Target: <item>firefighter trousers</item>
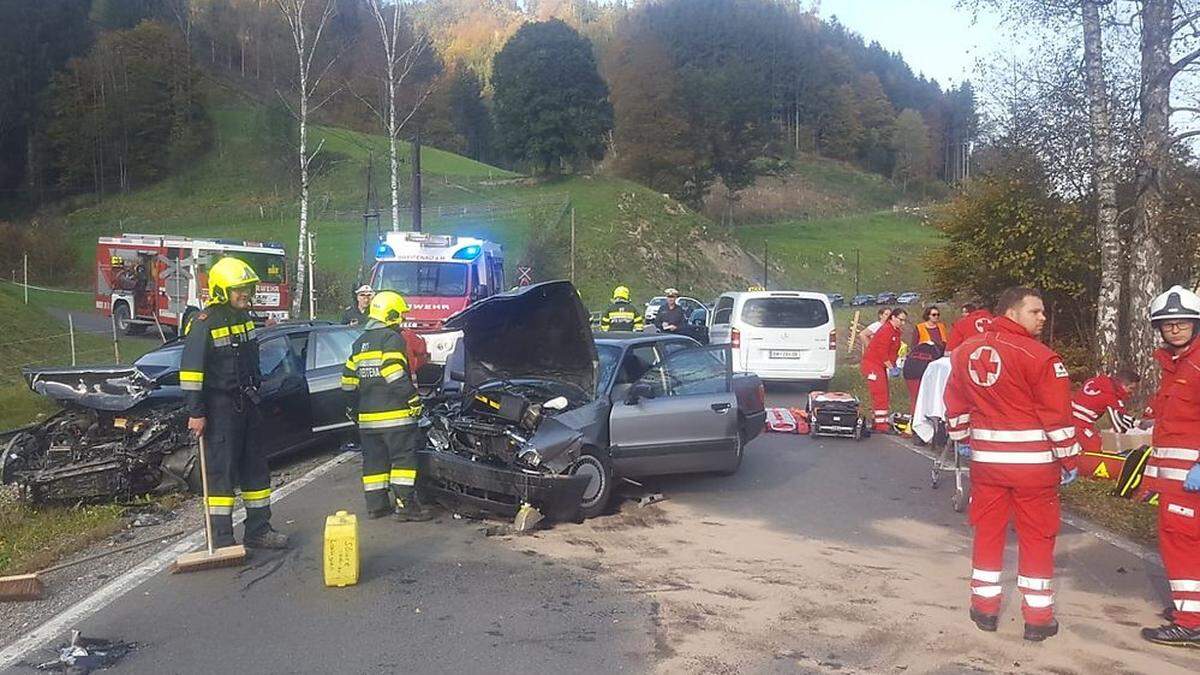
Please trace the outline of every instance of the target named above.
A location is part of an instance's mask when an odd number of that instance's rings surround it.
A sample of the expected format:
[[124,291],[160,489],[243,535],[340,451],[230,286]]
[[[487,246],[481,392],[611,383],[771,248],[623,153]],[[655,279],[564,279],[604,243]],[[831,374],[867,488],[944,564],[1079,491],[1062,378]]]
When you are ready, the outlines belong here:
[[875,363],[868,361],[863,361],[860,365],[860,371],[864,377],[870,394],[871,401],[873,426],[875,431],[885,431],[889,430],[890,394],[886,367],[881,363]]
[[1015,518],[1018,546],[1018,572],[1017,585],[1022,595],[1022,610],[1026,624],[1047,625],[1054,619],[1052,582],[1054,563],[1054,548],[1060,524],[1060,508],[1058,487],[1015,487],[975,483],[971,487],[970,521],[975,530],[973,546],[973,568],[971,582],[971,602],[974,609],[988,615],[999,614],[1003,590],[1001,579],[1003,556],[1009,523]]
[[251,429],[258,415],[251,401],[240,394],[217,392],[206,392],[205,399],[206,410],[205,451],[209,489],[207,511],[212,523],[215,546],[228,546],[234,543],[232,517],[235,499],[235,488],[239,486],[246,510],[245,531],[246,536],[256,536],[269,528],[271,491],[269,467],[261,449],[251,444]]
[[367,509],[376,513],[391,510],[394,503],[403,503],[413,498],[417,474],[415,453],[421,433],[416,424],[377,431],[360,432],[363,463],[362,480]]
[[1174,610],[1174,623],[1193,630],[1200,629],[1200,493],[1181,493],[1172,494],[1160,493],[1159,498],[1158,531],[1160,552],[1170,587]]

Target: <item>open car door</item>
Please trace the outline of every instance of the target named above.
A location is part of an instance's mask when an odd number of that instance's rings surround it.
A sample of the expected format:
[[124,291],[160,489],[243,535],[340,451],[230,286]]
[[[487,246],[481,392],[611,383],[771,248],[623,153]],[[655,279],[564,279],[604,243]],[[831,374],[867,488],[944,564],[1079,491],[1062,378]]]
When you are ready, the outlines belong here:
[[663,361],[653,366],[633,385],[622,399],[614,400],[610,418],[610,453],[617,473],[628,476],[727,470],[737,460],[739,437],[737,401],[731,387],[730,349],[727,345],[688,349],[671,354]]

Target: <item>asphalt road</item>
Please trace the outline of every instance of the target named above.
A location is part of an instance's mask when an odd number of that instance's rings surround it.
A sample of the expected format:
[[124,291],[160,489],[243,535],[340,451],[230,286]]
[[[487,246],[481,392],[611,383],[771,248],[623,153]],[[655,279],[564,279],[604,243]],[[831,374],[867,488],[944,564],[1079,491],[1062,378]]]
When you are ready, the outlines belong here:
[[[668,501],[642,511],[627,501],[619,513],[577,525],[565,524],[533,537],[486,537],[482,524],[448,517],[425,524],[362,521],[363,579],[356,588],[327,589],[321,583],[321,529],[325,516],[342,507],[362,512],[357,459],[347,462],[275,505],[275,523],[294,537],[293,551],[257,555],[249,567],[175,576],[160,573],[80,624],[85,635],[134,640],[142,647],[119,663],[118,673],[516,672],[525,671],[809,672],[903,670],[910,672],[1105,671],[1200,672],[1200,655],[1147,645],[1136,638],[1136,627],[1151,622],[1166,600],[1161,570],[1136,555],[1065,525],[1058,551],[1059,615],[1065,629],[1050,650],[1022,642],[1016,602],[1008,599],[1000,634],[980,634],[966,619],[969,529],[949,505],[950,491],[929,489],[928,461],[888,436],[857,442],[770,434],[750,445],[742,469],[735,477],[672,477],[649,481],[646,488],[664,492]],[[800,405],[803,392],[778,389],[770,393],[771,405]]]

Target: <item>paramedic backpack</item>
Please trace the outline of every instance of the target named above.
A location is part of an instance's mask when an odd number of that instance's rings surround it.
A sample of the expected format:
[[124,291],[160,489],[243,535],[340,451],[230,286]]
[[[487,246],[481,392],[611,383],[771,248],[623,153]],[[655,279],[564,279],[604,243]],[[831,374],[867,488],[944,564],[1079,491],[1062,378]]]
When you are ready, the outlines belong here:
[[907,380],[920,380],[929,364],[943,355],[944,348],[934,343],[921,343],[911,350],[906,357],[903,369],[903,377]]
[[1124,462],[1121,474],[1118,478],[1117,485],[1112,491],[1112,495],[1128,499],[1132,499],[1137,495],[1147,463],[1152,451],[1151,446],[1143,446],[1137,449],[1129,451]]

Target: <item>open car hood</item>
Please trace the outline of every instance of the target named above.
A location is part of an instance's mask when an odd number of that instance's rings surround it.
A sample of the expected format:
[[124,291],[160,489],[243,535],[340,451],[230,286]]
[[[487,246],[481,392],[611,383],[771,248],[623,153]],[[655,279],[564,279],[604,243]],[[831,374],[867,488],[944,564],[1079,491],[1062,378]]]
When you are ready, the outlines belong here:
[[465,385],[472,389],[491,381],[509,379],[551,379],[577,385],[590,397],[594,395],[598,359],[590,327],[589,314],[569,281],[551,281],[524,287],[518,290],[491,296],[450,317],[444,324],[448,330],[463,330],[465,353]]
[[22,374],[31,390],[63,404],[71,404],[98,410],[118,412],[130,409],[149,396],[159,386],[134,366],[105,366],[42,368],[22,368]]

